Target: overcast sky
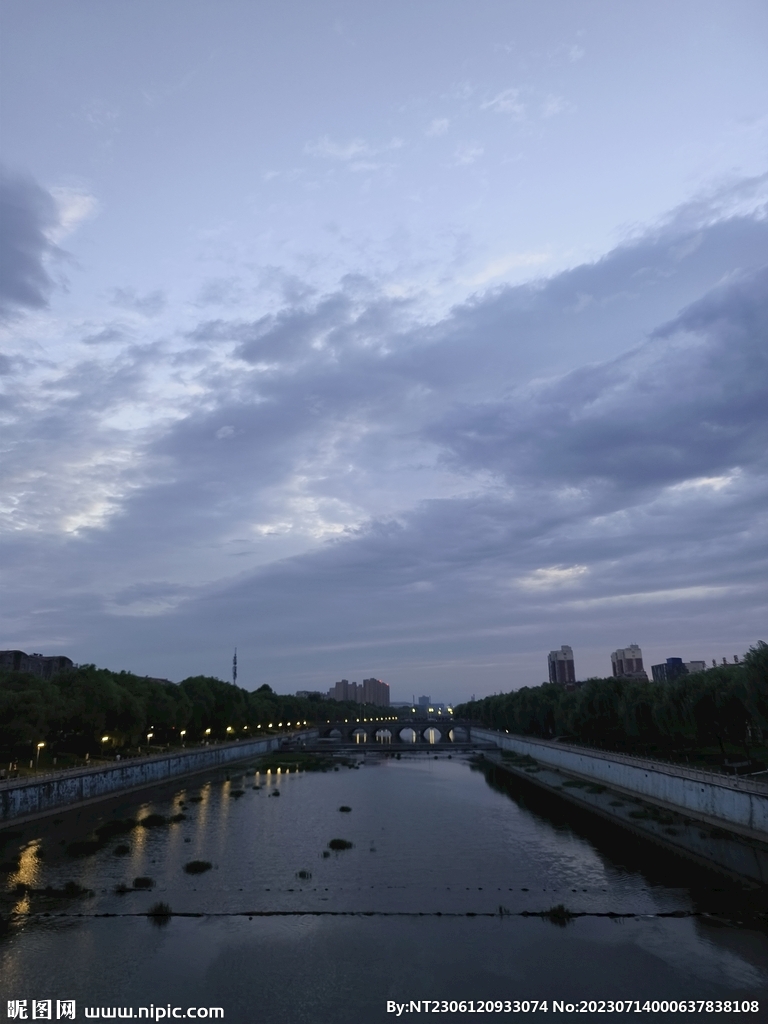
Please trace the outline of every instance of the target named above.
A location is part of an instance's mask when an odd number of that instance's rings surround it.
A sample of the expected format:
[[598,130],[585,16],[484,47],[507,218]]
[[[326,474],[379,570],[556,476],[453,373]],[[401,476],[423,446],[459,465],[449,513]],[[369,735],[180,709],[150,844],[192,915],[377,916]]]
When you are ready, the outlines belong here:
[[579,677],[610,674],[610,651],[638,642],[649,664],[669,657],[728,660],[768,634],[768,10],[763,0],[438,0],[362,2],[223,0],[4,0],[2,7],[2,160],[0,183],[0,645],[178,680],[202,672],[226,677],[237,645],[241,684],[291,692],[374,675],[389,681],[395,701],[423,693],[452,702],[543,681],[548,650],[570,643]]

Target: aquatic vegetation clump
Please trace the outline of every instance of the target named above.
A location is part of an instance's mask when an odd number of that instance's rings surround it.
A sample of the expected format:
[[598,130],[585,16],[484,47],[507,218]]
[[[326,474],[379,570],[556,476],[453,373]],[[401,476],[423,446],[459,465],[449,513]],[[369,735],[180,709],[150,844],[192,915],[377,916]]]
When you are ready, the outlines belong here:
[[133,830],[136,826],[137,822],[133,819],[116,819],[104,823],[100,825],[94,830],[99,839],[106,842],[115,837],[126,834]]
[[161,926],[167,924],[172,916],[172,910],[169,904],[163,901],[158,901],[150,907],[147,913],[147,917],[151,919],[154,924]]
[[139,876],[134,878],[133,885],[134,889],[150,889],[154,887],[155,883],[154,879],[148,876]]
[[351,849],[353,847],[353,843],[347,840],[339,838],[333,838],[328,844],[329,849],[336,851]]
[[128,844],[120,844],[113,849],[113,855],[118,856],[127,856],[130,852],[130,848]]
[[156,827],[168,824],[168,819],[164,816],[158,813],[152,813],[139,820],[138,824],[144,828]]
[[296,873],[296,877],[302,880],[309,880],[312,878],[312,874],[310,871],[302,869]]
[[82,857],[94,854],[100,850],[104,845],[100,839],[87,839],[83,840],[75,840],[66,847],[66,853],[72,857]]
[[553,923],[561,927],[565,927],[575,915],[561,903],[552,907],[542,915]]
[[237,789],[235,790],[231,790],[229,795],[233,798],[237,799],[245,795],[245,789]]
[[352,808],[346,805],[343,805],[339,807],[339,811],[341,812],[345,812],[346,813],[351,812]]
[[212,869],[212,863],[204,860],[193,860],[184,865],[184,871],[188,874],[200,874]]

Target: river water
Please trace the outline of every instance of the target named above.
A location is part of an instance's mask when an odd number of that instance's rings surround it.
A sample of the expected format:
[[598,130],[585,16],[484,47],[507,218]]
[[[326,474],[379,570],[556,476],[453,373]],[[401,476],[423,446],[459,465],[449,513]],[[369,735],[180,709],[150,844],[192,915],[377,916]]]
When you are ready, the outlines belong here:
[[[746,1019],[768,1021],[768,940],[764,927],[765,893],[707,872],[489,768],[480,770],[464,757],[413,753],[397,759],[370,756],[327,773],[212,773],[138,799],[126,797],[17,828],[2,856],[21,851],[20,868],[8,875],[5,910],[17,913],[0,942],[2,998],[32,1000],[61,1000],[75,1000],[78,1021],[87,1007],[222,1007],[229,1022],[341,1024],[396,1019],[386,1003],[421,1000],[420,1019],[429,1000],[511,1001],[497,1016],[515,1019],[514,1000],[547,1000],[547,1009],[526,1014],[543,1020],[573,1016],[555,1009],[553,1002],[638,1001],[643,1020],[670,1019],[678,1014],[641,1008],[648,1001],[713,1000],[694,1016],[697,1020],[722,1019],[715,1000],[748,1001]],[[185,814],[176,823],[134,829],[87,856],[72,857],[66,849],[106,820]],[[94,893],[70,899],[39,895],[47,885],[59,890],[72,881]],[[171,919],[148,919],[145,912],[160,900],[173,908]],[[213,865],[202,874],[185,874],[184,865],[196,859]],[[606,1020],[598,1005],[580,1012],[578,1020]],[[577,917],[538,916],[561,904]],[[476,1018],[476,1013],[439,1012],[441,1019]],[[134,879],[151,878],[152,889],[134,891]],[[328,848],[334,838],[353,844],[337,852]]]

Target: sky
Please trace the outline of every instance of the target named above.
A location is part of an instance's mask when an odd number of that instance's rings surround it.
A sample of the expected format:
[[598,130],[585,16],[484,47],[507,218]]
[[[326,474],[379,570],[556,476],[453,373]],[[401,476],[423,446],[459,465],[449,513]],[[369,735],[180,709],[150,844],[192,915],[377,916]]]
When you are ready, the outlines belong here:
[[397,701],[420,695],[453,702],[542,682],[550,649],[571,645],[578,679],[610,674],[610,651],[638,642],[647,666],[672,656],[693,660],[740,656],[768,631],[768,9],[761,0],[644,0],[427,0],[386,3],[226,0],[4,0],[0,14],[0,645],[175,680],[202,673],[227,678],[237,646],[240,686],[325,690],[338,679],[383,678]]

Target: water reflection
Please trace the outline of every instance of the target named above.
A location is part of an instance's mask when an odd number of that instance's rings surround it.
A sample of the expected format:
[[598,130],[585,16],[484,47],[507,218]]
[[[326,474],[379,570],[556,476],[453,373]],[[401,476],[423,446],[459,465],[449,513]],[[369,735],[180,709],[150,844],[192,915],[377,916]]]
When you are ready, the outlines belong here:
[[[254,956],[265,957],[263,970],[283,970],[283,955],[298,957],[310,1002],[339,964],[363,963],[357,954],[379,935],[389,980],[433,977],[441,998],[460,990],[464,999],[512,985],[514,962],[528,963],[532,953],[559,950],[558,977],[576,986],[619,981],[628,970],[627,984],[638,986],[645,970],[671,988],[693,980],[708,992],[729,984],[742,992],[764,986],[768,948],[751,911],[764,908],[765,895],[642,841],[491,767],[475,771],[461,758],[411,752],[398,759],[376,743],[351,759],[337,758],[331,772],[262,771],[239,775],[216,774],[182,788],[169,787],[140,802],[127,797],[22,828],[20,872],[8,876],[5,911],[66,914],[64,918],[30,918],[4,947],[4,969],[32,984],[45,966],[55,984],[70,985],[74,941],[86,982],[95,991],[110,981],[120,990],[120,971],[129,971],[156,1003],[174,988],[200,988],[202,999],[216,999],[219,982],[205,964],[242,961],[232,935]],[[164,825],[134,828],[119,838],[130,846],[130,857],[115,857],[113,841],[83,859],[66,855],[68,842],[86,837],[100,823],[161,814]],[[39,887],[73,881],[95,891],[93,896],[57,903],[12,892],[23,873]],[[207,915],[200,926],[174,918],[162,934],[140,918],[94,918],[95,914],[143,914],[160,898],[176,912]],[[327,913],[372,914],[381,927],[375,934],[361,917],[275,925],[255,914]],[[647,915],[635,919],[577,918],[562,929],[545,920],[514,915],[542,912],[561,903],[574,913]],[[723,927],[704,917],[660,918],[659,914],[725,910],[752,914],[742,928]],[[366,1001],[362,965],[358,975],[344,975],[358,1019],[379,1019]],[[278,996],[265,994],[250,970],[251,995],[266,1000],[259,1020],[278,1019]],[[155,879],[155,890],[115,896],[114,889],[144,874]],[[193,860],[210,861],[210,871],[187,874],[183,866]],[[507,957],[497,976],[485,970],[503,947]],[[542,969],[531,967],[532,986],[548,983]],[[327,848],[333,838],[353,844],[334,853]],[[282,928],[283,945],[266,942]],[[323,1020],[347,1020],[337,1009]],[[465,951],[457,966],[453,941]],[[569,976],[568,963],[587,965]],[[438,959],[430,967],[426,950]]]

